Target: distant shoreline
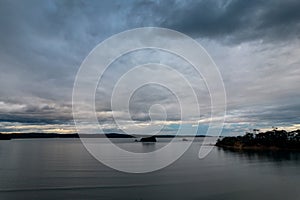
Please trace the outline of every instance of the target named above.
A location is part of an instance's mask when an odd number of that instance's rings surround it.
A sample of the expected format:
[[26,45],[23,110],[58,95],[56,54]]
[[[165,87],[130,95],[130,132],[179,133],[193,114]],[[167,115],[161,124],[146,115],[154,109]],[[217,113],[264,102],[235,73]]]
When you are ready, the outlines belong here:
[[[131,135],[119,133],[96,134],[80,134],[80,135],[76,133],[70,134],[49,133],[4,133],[6,134],[0,133],[0,140],[22,139],[35,139],[54,138],[106,138],[136,138],[145,137],[145,135]],[[154,137],[159,138],[166,138],[183,137],[181,138],[188,137],[209,137],[211,136],[198,135],[194,136],[188,135],[183,136],[167,135],[159,135]]]

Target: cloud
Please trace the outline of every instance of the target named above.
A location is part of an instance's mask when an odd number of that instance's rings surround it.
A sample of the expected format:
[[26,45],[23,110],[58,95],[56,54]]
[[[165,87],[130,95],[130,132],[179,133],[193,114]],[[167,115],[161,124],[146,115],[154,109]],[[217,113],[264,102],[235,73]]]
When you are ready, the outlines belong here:
[[[82,61],[97,44],[112,35],[131,28],[147,26],[160,26],[175,29],[191,36],[205,47],[219,67],[226,88],[228,104],[227,128],[235,132],[249,126],[270,126],[276,124],[292,127],[299,122],[299,101],[300,96],[298,88],[300,77],[299,41],[300,29],[300,2],[296,0],[279,1],[238,1],[234,0],[204,1],[92,1],[11,1],[0,1],[0,119],[2,131],[16,130],[10,128],[16,123],[25,131],[42,130],[45,125],[56,125],[65,129],[74,130],[72,123],[72,90],[77,71]],[[134,66],[148,62],[162,63],[171,66],[189,79],[193,88],[197,92],[201,110],[201,116],[189,116],[183,123],[193,124],[198,121],[210,122],[210,101],[208,92],[202,77],[199,77],[191,67],[176,56],[162,52],[150,51],[138,51],[118,59],[107,71],[102,83],[97,87],[96,102],[99,121],[107,131],[119,130],[113,120],[110,98],[113,86],[125,72]],[[172,124],[171,129],[181,123],[178,102],[165,88],[153,87],[140,88],[131,99],[130,110],[132,119],[138,124],[146,124],[150,121],[149,109],[154,104],[162,104],[166,109],[166,121],[161,120],[162,114],[157,109],[153,116],[158,124]],[[171,73],[160,74],[169,78],[173,85],[185,95],[184,101],[192,112],[194,107],[186,92],[188,88],[176,80]],[[136,78],[145,79],[150,78],[151,71],[142,75]],[[118,116],[126,122],[123,110],[117,110]],[[118,100],[121,104],[123,99],[122,95]],[[129,83],[123,87],[128,87],[134,83]]]
[[[207,0],[197,1],[187,0],[189,1],[162,1],[140,2],[136,4],[133,10],[138,10],[147,7],[147,12],[143,13],[141,18],[147,20],[150,16],[154,16],[155,21],[161,26],[177,30],[198,38],[205,38],[217,40],[223,43],[234,44],[256,40],[262,40],[268,42],[280,42],[284,40],[289,40],[295,38],[299,38],[300,26],[300,16],[298,11],[300,7],[299,1],[295,0],[282,1],[278,0],[272,1],[265,1],[257,0],[251,1],[225,0],[211,1]],[[149,24],[146,20],[144,25]]]
[[71,105],[65,104],[59,104],[44,100],[43,101],[39,99],[38,101],[32,99],[30,103],[26,104],[27,102],[20,103],[14,102],[6,102],[0,101],[0,122],[15,122],[30,123],[43,124],[41,125],[48,124],[56,124],[69,123],[73,121],[71,108]]

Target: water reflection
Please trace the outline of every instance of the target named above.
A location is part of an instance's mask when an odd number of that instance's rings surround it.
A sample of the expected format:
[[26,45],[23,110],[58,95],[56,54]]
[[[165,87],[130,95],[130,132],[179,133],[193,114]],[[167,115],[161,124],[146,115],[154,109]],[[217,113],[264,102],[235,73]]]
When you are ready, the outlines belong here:
[[[298,186],[300,182],[300,152],[270,151],[237,151],[214,148],[208,156],[201,160],[197,157],[201,145],[201,141],[194,143],[183,156],[170,166],[155,172],[144,174],[131,174],[119,172],[101,164],[90,155],[78,139],[43,139],[41,140],[16,140],[0,142],[0,199],[43,199],[47,200],[68,198],[73,200],[90,199],[122,199],[126,200],[139,199],[170,199],[174,200],[189,199],[231,200],[235,199],[250,200],[256,199],[289,200],[300,199],[300,192]],[[118,145],[129,150],[138,152],[153,151],[167,144],[167,142],[147,143],[133,142],[119,141]],[[172,150],[177,151],[186,142],[178,141]],[[102,143],[106,151],[110,151],[110,145]],[[111,159],[116,159],[112,153]],[[132,164],[132,159],[127,161]],[[147,165],[150,163],[142,163]]]
[[300,151],[292,151],[278,150],[274,151],[270,150],[242,150],[226,149],[219,147],[216,149],[220,152],[224,152],[224,154],[231,154],[227,156],[231,156],[233,155],[239,157],[243,159],[246,159],[250,161],[259,161],[278,162],[285,162],[289,161],[294,162],[300,162]]
[[[152,142],[144,142],[140,143],[142,144],[142,152],[144,153],[156,151],[158,148],[155,146],[157,146],[156,143]],[[160,147],[161,149],[164,145],[161,147]]]

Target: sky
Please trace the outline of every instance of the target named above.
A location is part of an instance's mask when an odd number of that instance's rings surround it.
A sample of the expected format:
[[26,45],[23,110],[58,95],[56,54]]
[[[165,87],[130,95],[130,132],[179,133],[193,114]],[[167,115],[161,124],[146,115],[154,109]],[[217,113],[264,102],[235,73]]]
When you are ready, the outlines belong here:
[[[82,62],[96,45],[113,35],[130,29],[142,27],[162,27],[182,32],[195,40],[204,47],[219,68],[226,89],[227,105],[223,134],[228,135],[242,134],[254,128],[269,129],[274,126],[291,130],[300,128],[300,11],[300,4],[299,0],[246,1],[224,0],[178,1],[80,1],[54,0],[34,1],[0,0],[0,132],[43,132],[72,133],[76,132],[72,112],[72,91],[77,72]],[[124,56],[117,60],[110,66],[96,92],[96,109],[100,126],[107,132],[120,132],[124,129],[132,129],[156,125],[164,125],[164,133],[176,130],[181,123],[188,134],[190,127],[199,126],[198,134],[204,134],[210,120],[210,103],[209,94],[202,78],[196,77],[190,66],[179,58],[168,53],[154,50],[142,50]],[[125,118],[123,127],[118,127],[114,121],[110,102],[113,86],[124,73],[136,65],[151,62],[167,64],[182,73],[191,83],[197,93],[201,115],[181,119],[177,98],[167,89],[155,85],[142,87],[134,93],[129,104],[131,119],[135,123],[129,127]],[[186,88],[181,82],[173,81],[173,86],[179,89],[186,98],[183,102],[190,105],[189,109],[193,110],[197,105],[190,103]],[[162,73],[162,77],[171,75],[154,66],[146,70]],[[152,72],[139,74],[139,78],[146,79]],[[114,110],[122,121],[122,110]],[[116,100],[122,103],[123,96],[121,96]],[[133,83],[124,84],[124,89]]]

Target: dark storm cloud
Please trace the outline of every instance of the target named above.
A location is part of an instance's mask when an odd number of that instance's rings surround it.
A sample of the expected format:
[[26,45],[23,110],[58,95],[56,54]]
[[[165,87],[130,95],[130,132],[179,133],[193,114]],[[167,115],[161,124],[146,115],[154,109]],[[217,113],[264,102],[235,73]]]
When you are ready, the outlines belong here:
[[[299,38],[300,30],[300,16],[299,12],[300,6],[300,2],[296,0],[280,1],[282,0],[268,1],[259,0],[247,1],[230,0],[226,1],[213,1],[206,0],[202,1],[179,1],[171,3],[167,1],[152,4],[148,3],[154,12],[156,17],[161,16],[160,20],[162,26],[171,28],[191,35],[194,37],[201,37],[220,40],[226,43],[239,43],[259,39],[267,41],[274,41],[289,40],[295,38]],[[138,4],[141,8],[145,7],[145,4]]]
[[0,122],[20,122],[25,123],[48,124],[59,124],[68,123],[72,122],[71,107],[71,105],[52,105],[54,106],[44,104],[34,105],[24,105],[13,108],[16,104],[7,104],[8,109],[5,109],[5,106],[0,107]]
[[283,105],[277,105],[271,106],[273,105],[257,106],[249,107],[244,109],[242,108],[238,110],[230,109],[228,112],[228,117],[227,121],[229,123],[248,122],[257,122],[269,124],[271,126],[276,124],[280,124],[284,125],[289,124],[298,124],[300,120],[300,115],[299,117],[300,109],[300,104],[298,103],[299,104]]

